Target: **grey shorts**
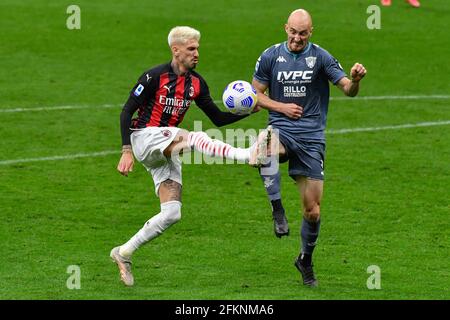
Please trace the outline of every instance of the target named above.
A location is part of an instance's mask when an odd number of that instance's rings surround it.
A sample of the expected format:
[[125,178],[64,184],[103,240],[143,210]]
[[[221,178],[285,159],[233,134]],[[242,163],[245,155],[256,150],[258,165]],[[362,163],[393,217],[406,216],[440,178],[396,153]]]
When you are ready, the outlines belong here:
[[279,139],[285,148],[287,153],[284,159],[280,159],[280,162],[289,161],[288,166],[289,170],[288,171],[289,175],[295,180],[295,176],[303,176],[324,181],[324,165],[325,143],[319,142],[303,141],[283,132],[279,132]]

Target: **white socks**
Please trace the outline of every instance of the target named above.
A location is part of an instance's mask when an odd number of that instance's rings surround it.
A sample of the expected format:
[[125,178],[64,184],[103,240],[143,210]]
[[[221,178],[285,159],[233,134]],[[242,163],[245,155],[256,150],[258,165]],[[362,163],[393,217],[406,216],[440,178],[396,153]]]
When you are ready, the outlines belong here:
[[177,223],[181,218],[181,202],[177,201],[170,201],[161,204],[161,212],[149,219],[139,231],[127,242],[121,246],[119,250],[119,254],[127,258],[128,258],[132,255],[134,251],[144,244],[151,240],[160,235],[168,228],[173,224]]
[[[169,227],[177,222],[181,219],[181,202],[177,201],[170,201],[161,204],[161,212],[149,219],[139,231],[127,242],[120,247],[119,254],[127,258],[129,258],[139,247],[163,233]],[[219,140],[211,139],[205,132],[189,132],[187,142],[190,148],[200,152],[208,156],[217,157],[240,161],[244,162],[248,162],[250,158],[251,148],[236,148]]]
[[224,158],[239,161],[248,162],[250,155],[250,148],[242,149],[244,148],[236,148],[219,140],[211,139],[206,133],[202,132],[189,132],[187,142],[190,147],[197,151],[209,156],[216,157]]

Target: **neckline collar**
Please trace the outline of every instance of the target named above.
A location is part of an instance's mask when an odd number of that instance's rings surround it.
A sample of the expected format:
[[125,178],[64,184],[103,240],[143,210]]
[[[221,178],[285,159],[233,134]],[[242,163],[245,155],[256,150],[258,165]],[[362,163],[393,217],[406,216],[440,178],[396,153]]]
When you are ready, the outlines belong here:
[[286,52],[291,55],[295,57],[295,58],[299,57],[299,56],[307,53],[310,49],[312,45],[311,42],[308,42],[307,46],[301,51],[297,53],[290,51],[287,45],[287,41],[286,40],[283,44],[283,47]]

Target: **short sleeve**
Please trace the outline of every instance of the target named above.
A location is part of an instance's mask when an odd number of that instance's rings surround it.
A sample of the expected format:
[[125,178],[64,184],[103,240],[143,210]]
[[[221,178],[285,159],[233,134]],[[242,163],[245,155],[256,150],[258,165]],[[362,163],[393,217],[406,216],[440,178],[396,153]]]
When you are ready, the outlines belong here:
[[271,61],[269,53],[268,55],[268,50],[265,50],[258,59],[255,66],[255,71],[253,75],[253,78],[264,84],[266,84],[270,83],[271,77]]
[[326,75],[329,81],[335,84],[341,79],[346,76],[346,75],[337,59],[335,59],[332,55],[327,52],[326,51],[323,55],[323,67]]

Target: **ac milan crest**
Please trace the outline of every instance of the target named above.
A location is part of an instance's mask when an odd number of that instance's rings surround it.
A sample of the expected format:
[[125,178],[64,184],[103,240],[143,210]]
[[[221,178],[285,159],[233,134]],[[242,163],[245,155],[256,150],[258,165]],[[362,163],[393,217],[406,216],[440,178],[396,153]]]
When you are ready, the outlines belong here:
[[166,130],[162,130],[161,132],[163,136],[167,137],[167,138],[171,136],[171,134],[172,134],[170,130],[164,129]]

